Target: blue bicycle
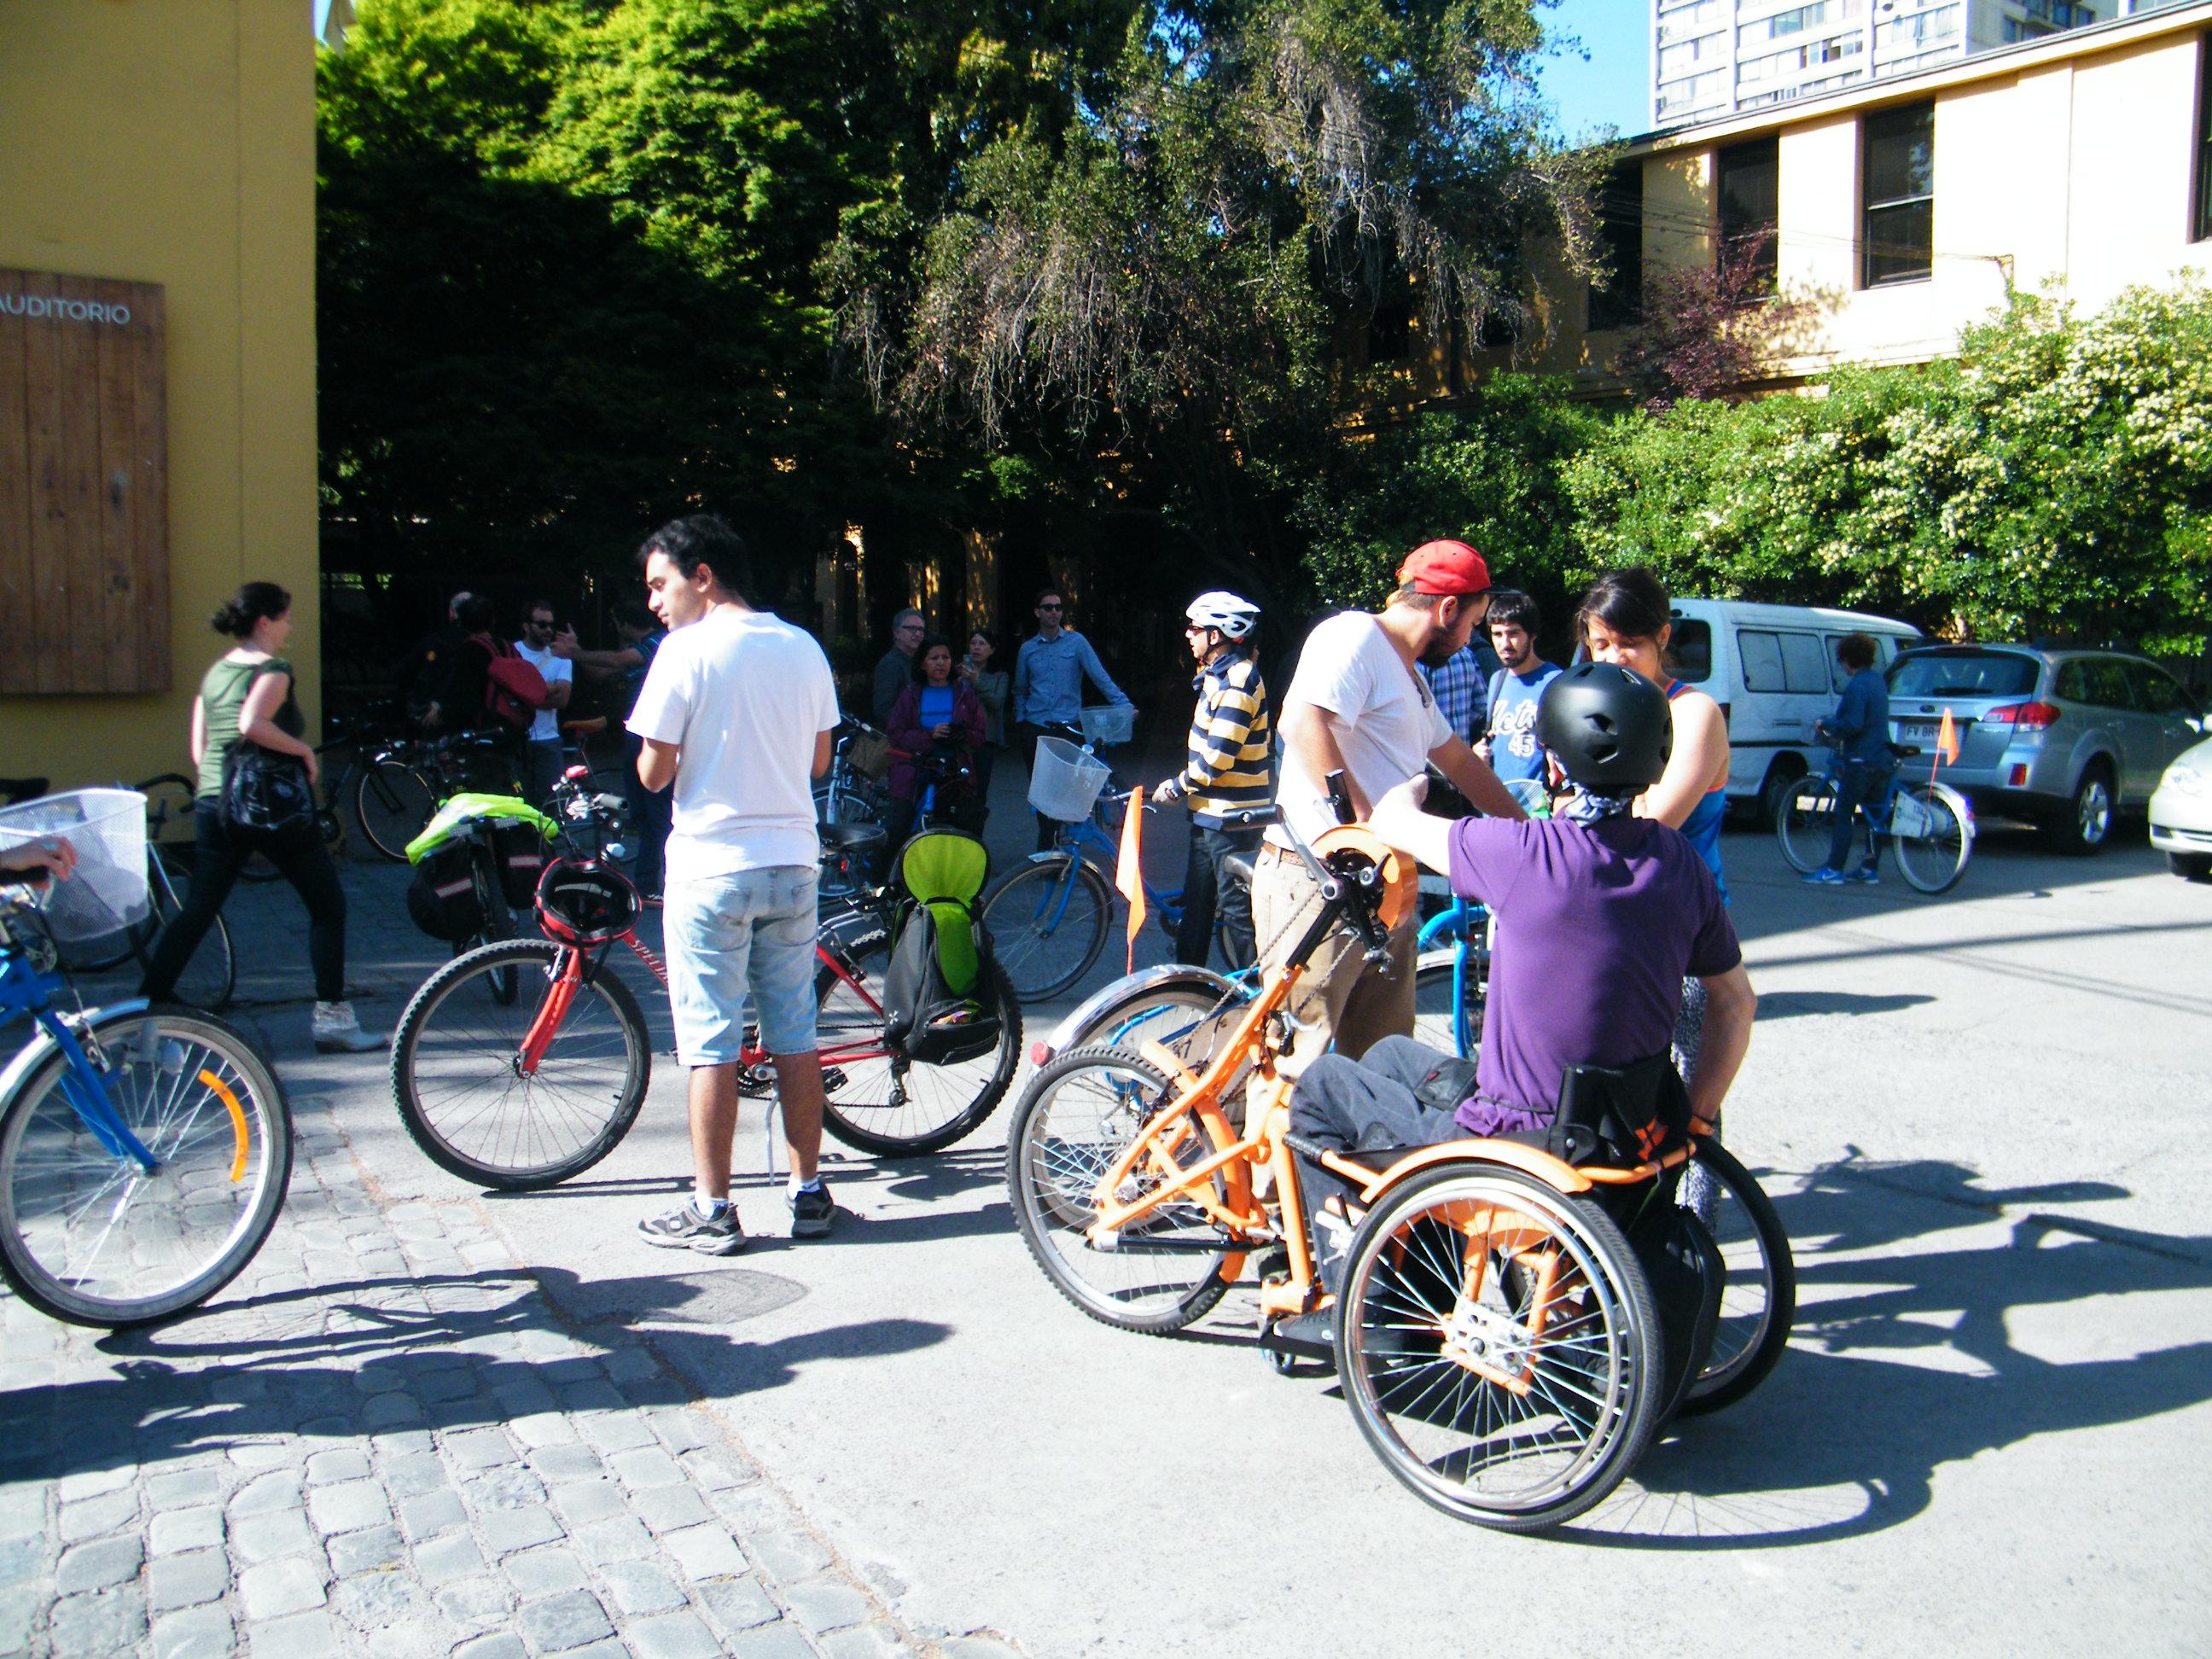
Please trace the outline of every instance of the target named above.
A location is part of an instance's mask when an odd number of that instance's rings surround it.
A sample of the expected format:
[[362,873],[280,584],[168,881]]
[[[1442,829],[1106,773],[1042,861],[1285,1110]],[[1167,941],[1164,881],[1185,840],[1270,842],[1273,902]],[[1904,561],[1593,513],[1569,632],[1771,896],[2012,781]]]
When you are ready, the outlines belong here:
[[[1048,1000],[1079,982],[1095,963],[1107,942],[1116,894],[1101,865],[1109,871],[1118,858],[1121,812],[1141,804],[1141,795],[1110,775],[1084,818],[1060,825],[1053,850],[1034,854],[991,895],[981,915],[992,934],[994,953],[1020,1002]],[[1182,921],[1182,889],[1160,889],[1146,879],[1142,882],[1147,906],[1170,936],[1177,932]],[[1224,959],[1232,969],[1248,967],[1218,915],[1213,936]]]
[[60,1321],[115,1329],[172,1317],[214,1297],[249,1263],[275,1224],[289,1181],[291,1151],[289,1114],[274,1073],[246,1036],[220,1019],[191,1008],[131,1000],[66,1015],[55,1006],[69,982],[32,964],[32,949],[41,935],[24,902],[0,890],[0,1025],[27,1016],[35,1030],[0,1076],[0,1273],[23,1300]]
[[1489,911],[1480,902],[1452,895],[1450,902],[1424,923],[1417,937],[1416,1037],[1429,1047],[1472,1059],[1479,1050],[1488,988],[1491,956]]

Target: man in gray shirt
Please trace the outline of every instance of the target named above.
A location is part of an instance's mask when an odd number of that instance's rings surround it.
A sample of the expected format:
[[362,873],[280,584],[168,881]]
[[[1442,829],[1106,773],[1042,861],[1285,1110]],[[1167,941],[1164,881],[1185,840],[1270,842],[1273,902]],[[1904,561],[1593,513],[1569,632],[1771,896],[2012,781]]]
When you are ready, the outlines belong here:
[[871,702],[872,723],[879,729],[887,728],[890,708],[913,678],[912,659],[927,630],[921,611],[908,608],[897,613],[893,622],[892,647],[879,661],[874,671]]

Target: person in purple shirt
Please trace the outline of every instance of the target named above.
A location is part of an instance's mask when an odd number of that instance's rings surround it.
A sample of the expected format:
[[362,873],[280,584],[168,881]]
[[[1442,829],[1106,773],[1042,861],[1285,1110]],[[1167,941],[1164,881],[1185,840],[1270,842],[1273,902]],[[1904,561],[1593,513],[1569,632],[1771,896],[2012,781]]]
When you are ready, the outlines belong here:
[[[1485,897],[1498,917],[1498,931],[1474,1091],[1459,1099],[1437,1098],[1437,1083],[1455,1076],[1449,1056],[1401,1036],[1380,1041],[1357,1063],[1332,1053],[1306,1068],[1291,1103],[1292,1130],[1310,1142],[1346,1151],[1374,1150],[1545,1128],[1553,1121],[1565,1071],[1579,1063],[1620,1067],[1668,1053],[1685,975],[1702,980],[1710,997],[1704,1053],[1689,1097],[1698,1132],[1710,1133],[1747,1048],[1755,1005],[1736,935],[1709,869],[1680,830],[1631,812],[1634,798],[1662,775],[1672,738],[1665,696],[1648,680],[1613,665],[1585,663],[1565,672],[1545,690],[1537,732],[1579,791],[1568,817],[1545,821],[1470,817],[1450,823],[1422,811],[1426,780],[1413,777],[1377,800],[1367,826],[1388,843],[1448,876],[1455,893]],[[1316,1247],[1328,1266],[1349,1234],[1317,1225]]]

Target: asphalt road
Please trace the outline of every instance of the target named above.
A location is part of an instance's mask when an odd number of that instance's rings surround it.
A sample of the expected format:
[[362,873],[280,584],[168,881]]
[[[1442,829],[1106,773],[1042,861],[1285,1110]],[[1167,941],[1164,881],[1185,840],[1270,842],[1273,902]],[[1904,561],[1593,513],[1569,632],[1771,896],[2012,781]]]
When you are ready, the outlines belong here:
[[[2102,857],[2067,860],[1994,830],[1952,895],[1804,888],[1765,836],[1732,831],[1724,849],[1761,1017],[1728,1115],[1729,1144],[1765,1181],[1796,1242],[1802,1296],[1790,1352],[1764,1389],[1733,1410],[1672,1431],[1613,1501],[1571,1530],[1542,1540],[1498,1536],[1435,1514],[1399,1487],[1366,1449],[1330,1379],[1273,1376],[1253,1346],[1254,1304],[1236,1293],[1200,1328],[1170,1340],[1107,1330],[1060,1299],[1013,1231],[1002,1179],[1005,1108],[960,1148],[903,1166],[846,1152],[828,1165],[846,1223],[832,1242],[791,1244],[753,1107],[739,1136],[740,1206],[758,1238],[745,1257],[719,1262],[649,1249],[630,1228],[689,1184],[681,1073],[664,1058],[637,1130],[600,1168],[559,1191],[480,1203],[516,1259],[544,1268],[549,1297],[625,1309],[856,1573],[915,1631],[994,1629],[1036,1655],[1214,1652],[1232,1640],[1294,1655],[1433,1645],[1445,1651],[2006,1652],[2090,1644],[2135,1653],[2202,1653],[2212,1645],[2212,1243],[2201,1220],[2212,1159],[2212,890],[2172,878],[2133,827]],[[420,1158],[357,1063],[331,1062],[326,1079],[353,1148],[391,1201],[465,1191]],[[397,960],[367,972],[396,986],[412,969]],[[994,840],[1024,839],[1004,811]]]

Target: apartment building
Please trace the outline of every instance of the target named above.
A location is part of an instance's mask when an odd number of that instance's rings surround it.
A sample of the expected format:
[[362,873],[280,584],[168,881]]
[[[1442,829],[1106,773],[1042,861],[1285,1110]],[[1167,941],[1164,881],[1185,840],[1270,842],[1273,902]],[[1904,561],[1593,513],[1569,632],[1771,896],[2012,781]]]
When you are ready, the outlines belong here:
[[1507,368],[1568,376],[1582,395],[1601,399],[1623,392],[1613,368],[1644,295],[1646,274],[1668,267],[1711,269],[1729,244],[1759,249],[1771,290],[1805,302],[1802,314],[1772,341],[1762,386],[1774,390],[1819,378],[1840,363],[1910,364],[1955,353],[1961,329],[1989,319],[2013,292],[2057,291],[2093,310],[2130,286],[2171,284],[2185,271],[2212,274],[2212,0],[2195,0],[1919,70],[1631,142],[1601,198],[1611,278],[1598,288],[1569,276],[1547,248],[1532,249],[1531,320],[1516,337],[1490,327],[1431,337],[1414,306],[1346,341],[1346,361],[1365,364],[1364,419],[1455,396],[1489,374]]
[[1880,78],[1909,74],[2125,15],[2138,0],[1652,0],[1652,128],[1677,127],[1778,105]]

